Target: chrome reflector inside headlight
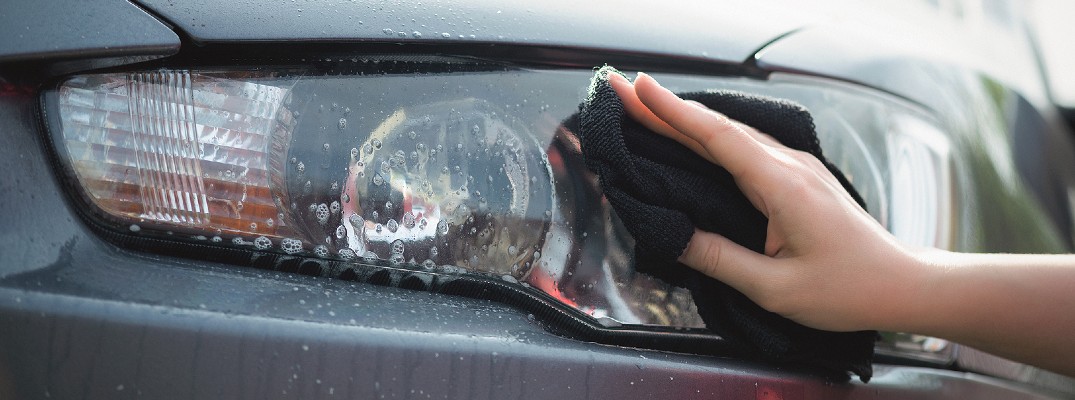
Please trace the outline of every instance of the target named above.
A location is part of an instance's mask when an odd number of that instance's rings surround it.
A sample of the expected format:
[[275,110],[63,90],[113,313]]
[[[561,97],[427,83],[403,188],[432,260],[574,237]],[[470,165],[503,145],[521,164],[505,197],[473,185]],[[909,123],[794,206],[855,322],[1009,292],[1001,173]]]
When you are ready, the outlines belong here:
[[900,116],[892,120],[891,131],[900,133],[887,136],[887,143],[890,171],[890,186],[893,216],[888,229],[908,245],[947,248],[951,245],[951,221],[952,205],[949,141],[938,128],[917,119]]
[[[483,274],[524,291],[538,292],[607,326],[626,324],[702,327],[688,293],[633,271],[633,241],[600,193],[595,176],[584,167],[576,137],[559,123],[576,111],[591,74],[587,71],[533,71],[414,61],[370,60],[349,61],[342,72],[299,68],[235,71],[168,70],[74,76],[47,95],[50,126],[59,154],[85,203],[85,212],[98,226],[129,237],[197,244],[352,265],[375,263],[402,270]],[[812,109],[826,155],[843,170],[864,197],[872,214],[903,238],[922,245],[945,246],[952,217],[945,138],[927,114],[896,99],[824,80],[777,76],[768,81],[664,75],[661,82],[677,90],[733,89],[792,99]]]
[[[323,219],[324,204],[309,203],[309,212],[296,215],[310,236],[322,235],[339,220],[339,224],[325,240],[343,259],[355,255],[367,258],[386,259],[395,264],[409,263],[431,268],[441,265],[458,265],[472,270],[521,277],[526,276],[544,241],[553,202],[551,174],[543,152],[526,126],[486,101],[468,98],[397,109],[375,128],[367,138],[350,149],[344,186],[339,200],[328,205],[330,224]],[[346,131],[347,118],[341,116],[337,128]],[[327,142],[324,149],[331,149],[333,144]]]

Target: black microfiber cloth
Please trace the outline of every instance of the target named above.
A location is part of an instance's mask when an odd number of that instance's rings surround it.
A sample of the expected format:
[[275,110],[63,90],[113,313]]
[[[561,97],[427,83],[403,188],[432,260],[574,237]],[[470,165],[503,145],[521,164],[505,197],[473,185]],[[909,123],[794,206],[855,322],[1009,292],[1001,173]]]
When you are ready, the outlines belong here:
[[[695,228],[720,234],[758,253],[763,253],[768,220],[743,195],[728,172],[671,139],[651,131],[625,114],[623,104],[608,82],[608,73],[620,73],[608,66],[598,70],[592,81],[588,98],[580,107],[580,113],[565,122],[565,126],[578,134],[587,167],[598,175],[604,194],[635,239],[636,269],[690,291],[706,327],[738,347],[775,362],[813,366],[847,380],[847,372],[856,373],[864,383],[872,376],[872,357],[877,331],[829,332],[807,327],[765,310],[734,289],[676,261],[687,245]],[[809,112],[802,106],[789,101],[730,91],[680,93],[683,98],[697,101],[710,108],[771,135],[786,146],[807,152],[820,159],[861,206],[863,201],[841,172],[824,158]]]

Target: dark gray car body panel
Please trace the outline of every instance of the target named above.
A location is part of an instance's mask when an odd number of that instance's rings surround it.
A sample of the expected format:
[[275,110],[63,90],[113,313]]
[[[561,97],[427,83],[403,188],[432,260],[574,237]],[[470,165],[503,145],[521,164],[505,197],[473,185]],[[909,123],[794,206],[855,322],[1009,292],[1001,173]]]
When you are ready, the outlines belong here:
[[[5,3],[0,14],[0,37],[5,38],[0,43],[0,63],[48,61],[51,70],[59,72],[91,67],[103,67],[175,54],[180,47],[180,38],[173,30],[139,7],[125,1],[114,1],[86,2],[74,0],[61,0],[42,2],[30,0],[16,0]],[[57,63],[64,59],[69,63]]]
[[[805,373],[752,362],[606,346],[557,337],[519,310],[491,302],[194,261],[118,248],[96,236],[78,217],[51,163],[38,112],[38,81],[8,86],[0,100],[0,167],[5,173],[0,190],[0,318],[0,398],[376,398],[744,398],[946,398],[950,396],[982,398],[1061,398],[1061,393],[974,374],[937,369],[879,365],[873,383],[831,384]],[[406,28],[409,15],[388,5],[362,20],[369,29],[354,28],[332,18],[349,15],[343,7],[355,7],[355,13],[378,9],[374,4],[231,5],[209,2],[169,5],[150,4],[186,36],[202,44],[235,40],[398,42],[384,34],[376,21]],[[499,25],[472,30],[451,30],[502,46],[546,45],[608,48],[614,36],[574,37],[568,29],[581,20],[555,21],[559,9],[533,5],[538,10],[506,9],[454,15],[450,27],[507,14]],[[612,25],[590,26],[596,36],[606,29],[641,40],[613,50],[702,59],[715,64],[739,63],[769,41],[798,27],[790,23],[747,38],[738,28],[716,34],[709,15],[700,15],[691,29],[709,32],[712,47],[664,44],[660,35],[645,38]],[[87,42],[75,42],[61,52],[51,52],[47,41],[31,43],[17,53],[45,63],[123,55],[129,61],[175,52],[178,41],[152,47],[110,35]],[[291,8],[303,8],[302,18],[326,18],[334,22],[321,29],[292,14]],[[562,37],[543,40],[519,29],[562,32]],[[92,7],[131,7],[127,2],[102,2]],[[521,27],[501,38],[493,31],[515,28],[516,20]],[[427,11],[406,8],[417,16]],[[274,35],[271,28],[292,33]],[[75,69],[100,66],[83,63]],[[466,42],[468,37],[443,42]]]
[[430,2],[414,3],[333,1],[314,3],[299,2],[257,3],[242,2],[145,0],[139,2],[173,23],[196,43],[260,41],[351,42],[398,42],[434,44],[453,43],[542,46],[562,48],[599,49],[627,53],[644,53],[737,63],[751,57],[756,50],[780,35],[798,28],[808,21],[801,14],[791,13],[778,7],[760,5],[755,2],[737,1],[724,5],[725,9],[736,9],[750,13],[719,13],[709,10],[709,2],[697,1],[675,8],[655,7],[644,11],[597,2],[580,2],[565,0],[523,3],[505,3],[493,0],[458,2]]

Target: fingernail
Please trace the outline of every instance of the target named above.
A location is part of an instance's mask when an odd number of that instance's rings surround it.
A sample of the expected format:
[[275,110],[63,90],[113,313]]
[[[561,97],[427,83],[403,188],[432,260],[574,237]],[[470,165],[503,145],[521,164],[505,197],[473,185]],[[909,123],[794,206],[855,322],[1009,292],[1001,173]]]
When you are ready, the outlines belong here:
[[685,264],[687,254],[690,249],[691,245],[694,241],[694,237],[696,236],[699,231],[696,227],[695,231],[690,240],[681,253],[677,258],[677,261]]
[[665,91],[670,91],[661,84],[655,79],[651,76],[643,72],[637,72],[636,82],[643,77],[648,79],[655,83],[657,87],[664,90]]
[[708,107],[697,101],[693,100],[684,100],[685,102],[699,108],[708,110]]
[[618,73],[609,73],[608,77],[610,81],[614,80],[630,85],[631,83],[623,76]]

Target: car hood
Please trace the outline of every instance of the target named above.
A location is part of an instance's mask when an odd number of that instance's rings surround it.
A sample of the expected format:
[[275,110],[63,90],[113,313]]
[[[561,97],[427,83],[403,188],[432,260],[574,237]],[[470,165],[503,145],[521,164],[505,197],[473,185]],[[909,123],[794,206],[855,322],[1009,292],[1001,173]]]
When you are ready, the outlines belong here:
[[753,56],[758,49],[782,35],[815,21],[816,17],[784,2],[740,0],[722,2],[719,6],[705,0],[682,1],[672,5],[638,1],[622,1],[611,3],[565,0],[538,2],[503,2],[496,0],[478,0],[465,2],[341,1],[298,2],[226,1],[197,0],[180,2],[169,0],[138,0],[140,4],[177,27],[196,43],[248,41],[352,42],[447,43],[471,43],[549,46],[671,56],[737,64]]

